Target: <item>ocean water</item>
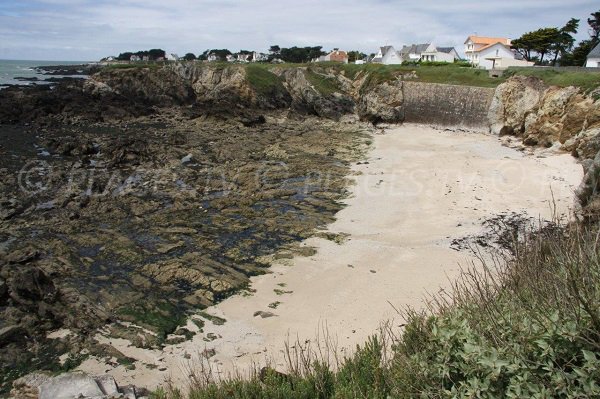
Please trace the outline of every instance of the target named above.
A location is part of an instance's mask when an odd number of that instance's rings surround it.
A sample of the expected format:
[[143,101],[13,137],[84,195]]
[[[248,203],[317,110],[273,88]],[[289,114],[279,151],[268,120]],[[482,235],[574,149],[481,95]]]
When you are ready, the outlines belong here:
[[[38,66],[61,65],[71,65],[84,64],[88,62],[64,61],[45,61],[41,60],[39,61],[23,60],[0,60],[0,85],[13,84],[25,85],[30,84],[30,82],[15,80],[14,77],[25,77],[27,78],[36,77],[41,80],[51,77],[50,75],[44,75],[37,72],[34,68]],[[39,84],[44,82],[35,82]]]

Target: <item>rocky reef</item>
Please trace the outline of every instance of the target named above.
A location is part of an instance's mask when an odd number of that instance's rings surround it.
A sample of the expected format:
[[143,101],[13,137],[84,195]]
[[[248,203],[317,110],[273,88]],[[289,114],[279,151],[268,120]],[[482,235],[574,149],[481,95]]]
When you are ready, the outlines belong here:
[[[156,348],[191,337],[184,320],[209,306],[247,287],[250,276],[268,272],[269,260],[276,252],[312,253],[296,244],[333,220],[335,213],[341,209],[351,162],[359,159],[370,142],[363,126],[313,116],[328,107],[305,109],[283,87],[275,74],[277,86],[255,91],[242,69],[209,70],[176,66],[162,69],[105,70],[84,81],[66,81],[51,87],[7,88],[0,93],[0,392],[7,393],[12,380],[33,370],[66,371],[92,354],[125,365],[130,360],[111,347],[98,343],[93,336],[100,329],[112,337],[129,339],[137,346]],[[330,109],[332,118],[342,117]]]

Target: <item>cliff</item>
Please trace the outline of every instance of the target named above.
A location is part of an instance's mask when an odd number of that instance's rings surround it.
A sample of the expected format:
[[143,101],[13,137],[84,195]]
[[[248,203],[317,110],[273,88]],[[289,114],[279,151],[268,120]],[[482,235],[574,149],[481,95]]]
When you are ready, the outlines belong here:
[[392,123],[411,122],[445,125],[461,125],[483,129],[487,129],[485,117],[494,89],[417,82],[418,74],[413,71],[396,71],[383,79],[375,72],[366,70],[353,75],[339,69],[316,66],[306,67],[287,67],[264,65],[230,66],[183,63],[157,68],[105,68],[84,82],[70,82],[59,85],[56,89],[36,88],[3,90],[0,94],[0,122],[9,123],[42,120],[50,116],[62,122],[83,118],[92,120],[121,119],[159,112],[160,108],[181,107],[191,118],[207,114],[223,114],[247,117],[252,114],[277,109],[338,120],[345,115],[355,115],[364,121]]

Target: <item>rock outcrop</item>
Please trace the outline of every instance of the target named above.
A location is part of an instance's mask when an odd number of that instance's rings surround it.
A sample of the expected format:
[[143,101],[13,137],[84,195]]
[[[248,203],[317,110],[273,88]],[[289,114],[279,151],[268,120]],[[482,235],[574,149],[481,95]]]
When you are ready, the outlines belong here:
[[409,82],[419,77],[413,71],[395,71],[384,79],[365,70],[349,78],[343,70],[318,66],[285,68],[276,66],[209,65],[198,63],[177,63],[161,67],[105,68],[86,80],[62,82],[53,89],[46,87],[12,88],[0,92],[0,123],[38,122],[47,124],[50,119],[62,124],[84,119],[90,121],[123,120],[157,113],[162,109],[176,107],[183,108],[191,119],[205,115],[236,116],[255,121],[257,111],[288,109],[297,114],[305,114],[336,120],[346,115],[357,115],[361,120],[377,123],[421,122],[426,118],[428,123],[445,125],[456,124],[483,127],[484,121],[480,111],[486,110],[491,94],[491,89]]
[[581,159],[586,175],[577,192],[577,197],[585,215],[598,214],[600,210],[600,202],[595,198],[600,188],[598,176],[600,176],[600,100],[576,87],[563,87],[549,86],[537,78],[516,76],[511,78],[496,89],[488,115],[491,132],[500,135],[510,134],[520,137],[526,145],[549,147],[553,146],[572,153],[576,157]]
[[379,122],[390,123],[399,123],[404,121],[405,110],[403,104],[404,100],[403,87],[402,81],[396,81],[392,82],[385,82],[377,86],[371,90],[367,90],[364,94],[359,96],[357,107],[357,114],[363,119],[375,123]]
[[143,399],[146,392],[141,392],[133,386],[118,386],[113,377],[109,375],[93,376],[79,372],[68,373],[53,377],[46,373],[32,373],[15,380],[11,392],[11,399],[129,399]]
[[[574,87],[564,87],[548,86],[541,80],[537,78],[517,76],[511,78],[496,89],[488,115],[491,132],[500,135],[514,135],[522,138],[525,144],[549,147],[556,143],[561,144],[566,151],[574,151],[574,155],[586,158],[591,155],[589,149],[583,149],[585,143],[591,136],[589,131],[600,127],[600,102],[583,93],[581,89]],[[582,146],[582,151],[577,150]]]

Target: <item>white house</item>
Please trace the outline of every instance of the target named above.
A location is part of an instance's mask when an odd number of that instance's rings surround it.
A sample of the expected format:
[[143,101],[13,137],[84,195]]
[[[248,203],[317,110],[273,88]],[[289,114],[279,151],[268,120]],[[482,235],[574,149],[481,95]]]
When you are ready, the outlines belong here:
[[249,59],[251,55],[250,53],[238,53],[235,55],[237,63],[238,62],[245,63],[249,62]]
[[179,61],[179,56],[177,54],[173,53],[166,55],[166,60],[169,61]]
[[400,54],[402,61],[412,62],[416,62],[420,61],[423,53],[430,49],[434,49],[431,44],[427,43],[423,44],[413,44],[409,46],[405,46],[401,49]]
[[268,61],[268,55],[254,51],[252,55],[252,62],[261,62]]
[[456,60],[460,58],[457,51],[454,47],[438,47],[431,44],[421,55],[421,61],[428,62],[445,62],[452,63]]
[[210,62],[215,62],[220,60],[219,56],[215,53],[212,52],[207,55],[207,60]]
[[595,46],[587,56],[586,67],[594,67],[599,68],[600,66],[600,42],[599,44]]
[[226,56],[226,61],[229,62],[235,62],[237,60],[236,56],[232,55],[233,54],[229,54],[227,55]]
[[395,50],[393,46],[385,46],[381,47],[379,51],[371,61],[373,63],[378,63],[386,65],[397,65],[403,63],[399,53]]
[[511,41],[507,38],[495,38],[475,36],[469,36],[465,42],[465,55],[468,61],[473,65],[480,68],[488,69],[495,69],[506,68],[510,66],[533,66],[532,62],[525,61],[517,58],[515,52],[511,48]]

